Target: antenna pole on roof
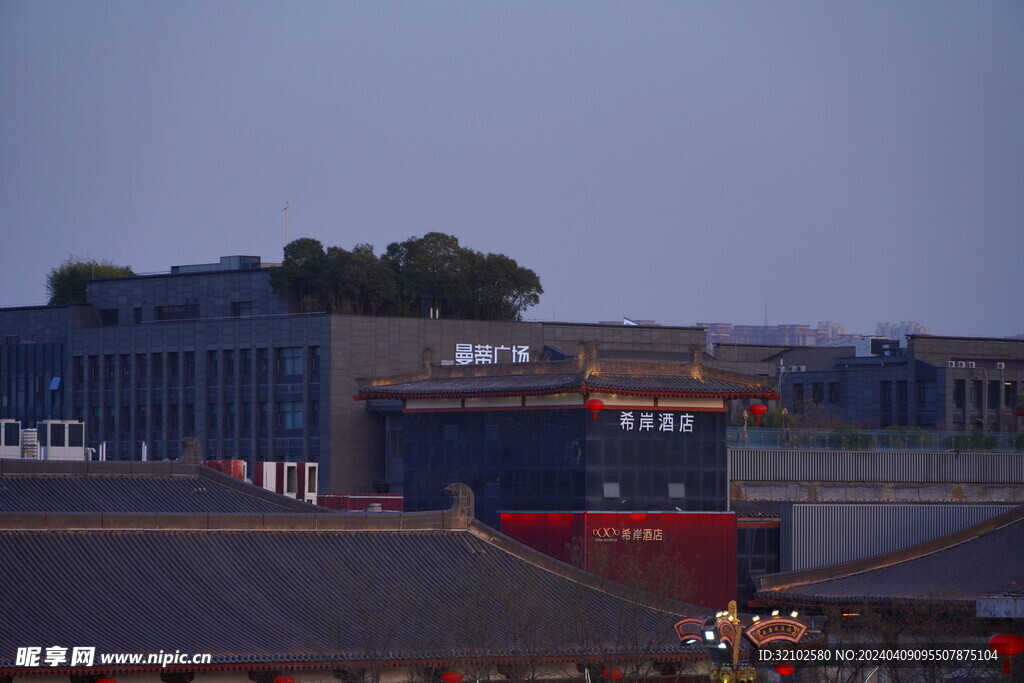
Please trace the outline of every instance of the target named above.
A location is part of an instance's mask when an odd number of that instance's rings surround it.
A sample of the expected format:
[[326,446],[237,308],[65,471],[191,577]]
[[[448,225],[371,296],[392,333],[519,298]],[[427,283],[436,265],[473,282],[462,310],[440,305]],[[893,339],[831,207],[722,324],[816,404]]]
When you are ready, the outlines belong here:
[[285,215],[285,247],[289,242],[289,202],[286,201],[283,211]]

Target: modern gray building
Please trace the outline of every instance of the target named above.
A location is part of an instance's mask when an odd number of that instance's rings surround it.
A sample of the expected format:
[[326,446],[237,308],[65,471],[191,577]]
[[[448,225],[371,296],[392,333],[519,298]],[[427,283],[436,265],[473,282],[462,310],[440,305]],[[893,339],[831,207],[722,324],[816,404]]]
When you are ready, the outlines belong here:
[[383,418],[355,400],[361,379],[414,371],[429,357],[438,365],[532,362],[573,353],[579,340],[596,341],[606,352],[678,354],[706,342],[703,328],[490,321],[290,313],[286,302],[271,290],[269,268],[254,256],[231,256],[217,263],[175,267],[170,273],[90,281],[87,304],[0,309],[0,418],[18,419],[28,428],[45,419],[79,419],[86,423],[88,445],[96,448],[104,441],[109,459],[138,460],[145,441],[151,459],[176,458],[182,437],[195,436],[202,441],[205,458],[259,460],[312,460],[320,462],[321,489],[337,493],[387,490]]
[[856,347],[780,347],[721,344],[715,345],[715,365],[735,371],[775,376],[782,402],[791,414],[805,416],[807,424],[829,421],[872,429],[901,426],[954,431],[1019,432],[1024,428],[1021,412],[1024,383],[1024,339],[983,338],[910,335],[902,345],[897,340],[871,339]]

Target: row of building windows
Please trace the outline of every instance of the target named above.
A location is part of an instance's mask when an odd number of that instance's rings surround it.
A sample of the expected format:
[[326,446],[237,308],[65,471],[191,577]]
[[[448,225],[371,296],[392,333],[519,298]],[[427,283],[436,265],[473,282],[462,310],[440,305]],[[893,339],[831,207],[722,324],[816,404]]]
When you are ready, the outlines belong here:
[[1011,410],[1016,406],[1017,398],[1017,383],[1009,381],[990,380],[986,382],[981,380],[971,380],[968,385],[968,380],[954,380],[953,393],[953,408],[961,410],[966,407],[965,402],[968,386],[970,391],[969,398],[969,407],[973,409],[981,409],[986,406],[992,410]]
[[[179,428],[187,432],[195,432],[197,420],[195,404],[188,404],[163,406],[156,403],[151,411],[148,406],[136,406],[134,410],[109,406],[100,411],[97,407],[90,408],[87,415],[79,414],[79,419],[93,425],[105,433],[126,433],[151,431],[162,432],[166,424],[173,432]],[[231,403],[209,403],[205,415],[206,427],[209,432],[230,431],[236,429],[249,430],[254,427],[261,432],[266,432],[271,422],[270,402],[243,402],[239,404]],[[276,401],[273,416],[275,429],[283,431],[316,430],[320,425],[320,403],[317,399],[308,402],[294,401]]]
[[[265,380],[270,376],[271,366],[277,378],[296,377],[316,378],[320,371],[320,355],[318,346],[309,346],[304,357],[304,347],[213,350],[206,352],[205,376],[208,381],[222,379],[227,383],[237,377],[242,379],[254,377]],[[114,382],[118,377],[123,384],[130,384],[134,376],[138,383],[162,381],[165,375],[170,379],[195,379],[197,371],[196,355],[194,351],[146,354],[116,354],[75,356],[72,369],[74,381],[78,384],[101,381]]]
[[[810,384],[810,401],[812,404],[819,405],[826,402],[826,396],[828,404],[836,404],[840,403],[840,389],[839,382],[816,382]],[[799,411],[802,409],[805,403],[805,384],[801,383],[794,383],[792,386],[792,393],[794,410]]]
[[[164,322],[200,319],[200,308],[198,303],[188,303],[176,305],[156,306],[153,310],[153,321]],[[99,310],[100,324],[104,326],[118,326],[120,322],[120,310],[115,308]],[[236,301],[231,303],[230,311],[231,317],[252,317],[252,301]],[[143,320],[143,307],[133,307],[132,312],[132,318],[133,324],[141,324]]]

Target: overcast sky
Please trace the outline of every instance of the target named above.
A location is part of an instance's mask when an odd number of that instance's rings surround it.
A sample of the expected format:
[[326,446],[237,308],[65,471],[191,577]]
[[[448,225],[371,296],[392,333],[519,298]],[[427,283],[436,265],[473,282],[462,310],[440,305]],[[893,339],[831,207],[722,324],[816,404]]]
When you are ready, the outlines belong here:
[[69,254],[108,259],[146,273],[241,253],[279,262],[284,238],[284,203],[289,201],[291,237],[315,237],[328,246],[385,245],[432,231],[451,233],[470,249],[505,253],[539,274],[546,293],[529,319],[593,321],[633,317],[680,325],[717,321],[760,325],[767,294],[770,324],[838,321],[856,332],[872,332],[877,321],[918,320],[938,334],[1004,336],[1024,333],[1024,3],[1017,1],[746,2],[456,1],[199,2],[0,0],[0,306],[43,303],[46,273]]

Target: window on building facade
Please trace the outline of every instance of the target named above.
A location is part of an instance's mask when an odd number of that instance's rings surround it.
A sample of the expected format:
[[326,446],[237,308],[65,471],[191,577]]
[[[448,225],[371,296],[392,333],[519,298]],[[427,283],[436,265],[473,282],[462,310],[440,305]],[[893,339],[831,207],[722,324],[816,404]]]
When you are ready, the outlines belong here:
[[156,307],[156,321],[167,321],[199,319],[199,308],[198,304],[187,304],[185,305],[163,306]]
[[234,317],[252,317],[252,301],[239,301],[237,302],[232,302],[231,307],[231,315]]
[[293,376],[302,374],[302,351],[301,347],[289,347],[277,349],[277,376]]
[[100,309],[100,314],[101,326],[118,326],[118,309]]
[[148,365],[145,354],[136,354],[134,364],[136,371],[137,378],[140,383],[144,383],[147,377]]
[[828,382],[828,402],[834,404],[839,403],[840,400],[839,395],[839,382]]
[[1008,409],[1012,410],[1016,407],[1018,399],[1017,393],[1016,382],[1004,382],[1004,406]]
[[183,353],[184,357],[183,363],[184,369],[184,378],[195,378],[195,353],[191,351],[188,351]]
[[126,383],[130,382],[131,378],[131,371],[130,356],[127,354],[122,354],[120,357],[121,377],[123,382]]
[[135,307],[133,310],[133,320],[134,324],[142,324],[142,307]]
[[983,388],[983,384],[981,380],[975,380],[971,382],[971,392],[970,399],[971,407],[975,409],[981,408]]
[[954,380],[953,393],[953,405],[954,409],[963,409],[965,405],[966,380]]
[[218,403],[208,403],[207,420],[207,429],[214,430],[218,429]]
[[1000,398],[1001,394],[999,381],[988,381],[988,390],[987,405],[990,410],[998,410],[1000,406]]
[[235,405],[232,403],[226,403],[224,406],[224,430],[233,430],[235,426]]
[[252,369],[251,371],[252,354],[251,349],[242,349],[239,353],[239,373],[242,377],[246,377],[250,376]]
[[89,356],[89,379],[94,382],[99,381],[100,376],[99,361],[99,356]]
[[208,378],[213,378],[219,376],[219,368],[218,351],[208,351],[206,360],[207,366],[206,370]]
[[309,346],[309,373],[311,377],[316,377],[319,375],[320,367],[320,351],[319,346]]
[[224,350],[223,355],[224,375],[228,378],[233,378],[235,374],[235,358],[233,350]]
[[308,421],[311,429],[315,429],[319,427],[319,401],[315,400],[311,400],[309,403],[309,410]]
[[251,427],[252,415],[252,404],[248,402],[242,402],[241,419],[241,429],[246,430]]
[[812,383],[812,402],[815,404],[822,404],[824,401],[824,383]]
[[299,430],[303,428],[303,403],[289,401],[287,402],[278,402],[277,407],[277,428],[284,430]]
[[258,378],[264,379],[268,377],[269,371],[268,349],[257,349]]
[[196,423],[195,408],[194,404],[187,404],[184,409],[185,415],[184,421],[185,425],[184,429],[188,432],[194,432]]

